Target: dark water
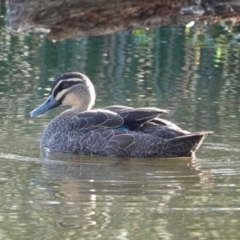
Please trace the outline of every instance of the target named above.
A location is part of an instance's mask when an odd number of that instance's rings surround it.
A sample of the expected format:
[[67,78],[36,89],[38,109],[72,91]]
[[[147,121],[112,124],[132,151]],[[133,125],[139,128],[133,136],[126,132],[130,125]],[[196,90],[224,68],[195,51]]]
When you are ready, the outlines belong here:
[[[240,133],[240,99],[239,95],[240,49],[239,27],[229,23],[221,23],[214,25],[197,24],[190,29],[183,26],[173,26],[127,32],[101,37],[82,38],[54,43],[46,39],[44,35],[35,33],[27,36],[11,36],[4,27],[5,22],[3,14],[0,18],[0,69],[0,233],[0,239],[178,239],[240,239],[240,159],[239,155]],[[39,141],[41,133],[48,122],[65,108],[55,109],[35,119],[30,119],[27,114],[45,99],[49,92],[54,77],[63,72],[73,70],[80,71],[88,75],[95,85],[97,93],[96,108],[111,104],[119,104],[137,107],[142,106],[155,106],[172,110],[168,119],[191,131],[210,130],[216,133],[212,136],[208,137],[197,153],[196,159],[123,159],[79,156],[57,154],[40,158]]]

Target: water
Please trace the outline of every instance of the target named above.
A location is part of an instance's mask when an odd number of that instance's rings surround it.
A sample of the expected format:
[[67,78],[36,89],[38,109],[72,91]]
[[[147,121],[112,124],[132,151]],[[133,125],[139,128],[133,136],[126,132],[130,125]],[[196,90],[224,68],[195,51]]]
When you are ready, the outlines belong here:
[[[36,33],[25,36],[12,36],[2,27],[0,31],[0,184],[0,239],[184,239],[240,239],[240,218],[240,165],[239,161],[240,127],[239,121],[240,113],[239,83],[240,57],[239,27],[227,22],[214,25],[197,24],[191,29],[181,26],[171,26],[145,30],[139,30],[101,37],[82,38],[54,43],[46,39],[44,35]],[[42,102],[49,93],[52,82],[55,76],[63,72],[74,70],[80,71],[88,75],[95,85],[97,93],[96,108],[115,103],[137,107],[142,106],[151,106],[171,109],[171,114],[166,118],[191,131],[209,130],[214,131],[214,135],[208,137],[197,153],[196,159],[123,159],[56,154],[40,157],[39,140],[45,125],[64,108],[55,109],[42,116],[32,119],[28,118],[28,113]],[[6,25],[2,15],[0,21],[1,27]]]

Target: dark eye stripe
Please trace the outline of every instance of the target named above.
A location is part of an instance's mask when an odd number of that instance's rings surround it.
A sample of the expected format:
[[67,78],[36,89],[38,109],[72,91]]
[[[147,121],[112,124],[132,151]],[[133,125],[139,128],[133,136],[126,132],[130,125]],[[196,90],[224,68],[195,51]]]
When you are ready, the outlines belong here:
[[52,87],[52,91],[58,84],[58,83],[64,80],[75,79],[79,79],[80,81],[84,81],[86,77],[86,76],[78,72],[68,72],[70,73],[65,73],[58,76],[54,81]]
[[53,94],[55,98],[56,96],[56,95],[60,92],[65,89],[67,89],[75,85],[80,84],[82,83],[79,81],[64,81],[54,90]]

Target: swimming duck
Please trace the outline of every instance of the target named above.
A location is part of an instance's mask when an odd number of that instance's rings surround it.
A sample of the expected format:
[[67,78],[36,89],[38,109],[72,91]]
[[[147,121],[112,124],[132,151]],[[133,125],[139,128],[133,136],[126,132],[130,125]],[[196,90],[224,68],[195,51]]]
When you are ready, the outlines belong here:
[[189,157],[193,155],[207,135],[213,132],[201,132],[191,133],[180,128],[174,124],[158,117],[161,114],[170,112],[167,110],[149,107],[143,108],[135,108],[117,105],[114,105],[99,109],[92,109],[96,97],[94,87],[88,77],[81,73],[77,72],[63,73],[55,79],[53,83],[50,95],[44,103],[28,114],[32,117],[42,114],[60,105],[70,105],[72,108],[63,112],[49,123],[42,135],[41,140],[41,147],[48,148],[50,151],[71,153],[92,154],[107,156],[132,157]]

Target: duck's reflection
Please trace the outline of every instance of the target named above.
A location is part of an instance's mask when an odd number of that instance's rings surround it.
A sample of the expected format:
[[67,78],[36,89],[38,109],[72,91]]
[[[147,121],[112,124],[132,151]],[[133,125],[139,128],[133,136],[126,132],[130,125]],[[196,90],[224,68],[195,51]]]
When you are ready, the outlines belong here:
[[[200,170],[198,165],[194,159],[187,158],[169,159],[132,159],[106,158],[94,156],[71,155],[59,153],[52,153],[43,150],[41,156],[45,170],[51,175],[55,182],[54,186],[49,186],[48,193],[51,198],[61,203],[61,219],[56,220],[59,227],[80,227],[84,229],[91,225],[99,224],[106,234],[106,229],[118,225],[124,226],[127,221],[131,226],[128,230],[130,235],[139,228],[143,227],[150,230],[153,224],[157,224],[161,227],[165,229],[167,235],[170,234],[170,230],[166,228],[169,224],[166,213],[172,204],[178,205],[177,199],[190,188],[196,184],[211,186],[212,179],[210,173],[206,170]],[[141,236],[141,230],[138,235]]]

